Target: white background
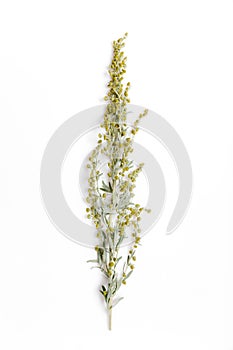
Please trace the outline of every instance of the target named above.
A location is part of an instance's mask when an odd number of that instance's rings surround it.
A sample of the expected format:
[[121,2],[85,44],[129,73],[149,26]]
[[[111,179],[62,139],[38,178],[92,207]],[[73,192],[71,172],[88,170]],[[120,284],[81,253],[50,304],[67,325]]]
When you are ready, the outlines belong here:
[[[232,234],[233,184],[232,150],[233,86],[233,0],[221,0],[105,1],[2,0],[0,7],[0,113],[1,120],[0,199],[1,208],[0,261],[0,348],[5,350],[96,349],[143,348],[166,350],[174,349],[185,350],[233,350],[233,241]],[[92,251],[73,243],[57,232],[50,222],[42,206],[39,187],[40,162],[47,142],[58,126],[77,112],[101,103],[106,90],[106,69],[111,56],[111,41],[121,36],[125,31],[129,32],[126,50],[128,58],[128,78],[133,86],[130,93],[132,103],[148,107],[167,119],[182,137],[192,160],[194,179],[194,190],[190,209],[182,225],[170,237],[164,234],[169,215],[165,210],[163,223],[146,236],[138,254],[137,268],[122,293],[126,297],[113,312],[113,332],[107,330],[106,317],[98,292],[99,274],[85,263],[93,255]]]

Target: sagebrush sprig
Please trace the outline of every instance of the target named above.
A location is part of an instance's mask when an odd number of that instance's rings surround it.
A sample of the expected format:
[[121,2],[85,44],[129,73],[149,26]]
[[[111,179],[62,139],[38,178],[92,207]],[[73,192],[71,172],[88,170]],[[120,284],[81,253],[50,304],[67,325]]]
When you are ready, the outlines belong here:
[[[138,125],[140,121],[149,112],[146,109],[142,112],[131,126],[127,124],[127,105],[130,101],[128,95],[130,83],[123,85],[123,78],[126,71],[126,62],[127,58],[122,50],[125,44],[127,32],[123,37],[113,42],[113,56],[108,71],[110,78],[108,85],[108,92],[104,99],[107,103],[102,125],[100,125],[103,130],[98,136],[97,145],[91,153],[87,166],[89,169],[89,184],[87,201],[88,207],[86,208],[87,216],[94,224],[96,228],[99,244],[95,248],[97,256],[95,260],[89,260],[89,262],[96,263],[94,267],[99,268],[105,277],[106,283],[101,287],[100,292],[103,295],[109,315],[109,329],[111,329],[112,315],[112,308],[123,298],[116,295],[122,284],[124,285],[132,273],[135,266],[136,256],[136,250],[141,240],[140,234],[141,232],[140,225],[141,215],[143,211],[150,211],[139,204],[133,202],[135,183],[138,176],[142,169],[144,164],[135,165],[130,155],[133,151],[133,145],[134,137],[139,130]],[[120,246],[130,234],[132,237],[132,242],[124,262],[120,253]]]

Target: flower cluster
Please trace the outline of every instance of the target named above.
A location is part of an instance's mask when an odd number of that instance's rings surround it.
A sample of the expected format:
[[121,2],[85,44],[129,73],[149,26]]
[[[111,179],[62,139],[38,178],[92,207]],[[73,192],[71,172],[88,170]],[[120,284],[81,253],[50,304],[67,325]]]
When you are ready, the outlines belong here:
[[107,95],[104,99],[113,103],[117,107],[120,105],[125,105],[130,102],[128,96],[128,92],[130,85],[129,81],[125,89],[122,82],[124,74],[126,73],[126,65],[127,57],[124,56],[122,49],[125,45],[124,41],[128,34],[127,32],[123,37],[113,42],[113,56],[111,64],[110,64],[108,72],[111,79],[108,84],[109,90]]

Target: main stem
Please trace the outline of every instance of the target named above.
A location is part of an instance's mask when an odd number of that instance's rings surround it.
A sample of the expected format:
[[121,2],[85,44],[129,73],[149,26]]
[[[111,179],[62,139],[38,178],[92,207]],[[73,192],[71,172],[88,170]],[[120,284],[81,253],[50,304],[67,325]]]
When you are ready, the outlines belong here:
[[[108,308],[108,316],[109,330],[112,330],[112,296],[109,301]],[[114,202],[114,196],[115,192],[116,182],[113,177],[112,182],[112,199],[111,201],[113,206]],[[110,214],[109,219],[109,224],[110,230],[112,227],[112,222],[113,216],[114,215]],[[109,257],[109,260],[111,260],[111,255],[112,253],[112,258],[114,255],[115,247],[113,247],[113,251],[112,252]],[[112,170],[114,177],[115,175],[115,165],[114,168]],[[114,237],[113,241],[114,243],[114,239],[115,239]],[[116,140],[116,135],[115,138]]]
[[112,299],[110,299],[108,313],[109,328],[109,330],[112,330]]

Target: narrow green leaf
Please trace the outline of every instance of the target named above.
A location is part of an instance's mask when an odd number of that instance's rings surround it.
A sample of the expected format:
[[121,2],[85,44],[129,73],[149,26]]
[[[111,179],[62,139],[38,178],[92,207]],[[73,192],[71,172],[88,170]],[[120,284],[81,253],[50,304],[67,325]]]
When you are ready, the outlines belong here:
[[128,254],[127,259],[127,265],[129,265],[130,260],[130,256]]
[[99,189],[105,192],[110,193],[112,192],[108,189],[100,187],[102,188]]
[[130,276],[133,272],[133,270],[131,270],[126,276],[124,279],[126,280],[126,279],[130,277]]
[[113,191],[112,187],[110,182],[109,181],[109,186],[111,193]]

